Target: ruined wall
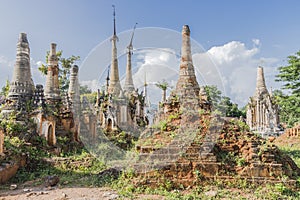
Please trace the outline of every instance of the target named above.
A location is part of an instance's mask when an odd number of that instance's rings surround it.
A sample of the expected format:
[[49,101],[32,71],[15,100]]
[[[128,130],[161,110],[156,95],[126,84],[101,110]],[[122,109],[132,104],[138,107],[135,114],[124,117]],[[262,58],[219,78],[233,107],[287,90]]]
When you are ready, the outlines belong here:
[[287,129],[284,134],[285,134],[289,137],[299,137],[300,139],[300,124],[298,125],[295,126],[295,127]]
[[18,169],[20,168],[18,167],[20,167],[18,163],[7,163],[1,166],[0,167],[0,183],[4,183],[6,182],[16,174]]

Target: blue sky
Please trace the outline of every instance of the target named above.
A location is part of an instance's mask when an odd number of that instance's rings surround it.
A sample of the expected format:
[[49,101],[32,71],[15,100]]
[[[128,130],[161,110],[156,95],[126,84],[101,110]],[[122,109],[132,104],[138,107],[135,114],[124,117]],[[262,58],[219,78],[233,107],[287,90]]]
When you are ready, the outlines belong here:
[[[117,31],[121,32],[131,29],[136,21],[139,27],[161,27],[181,32],[182,25],[186,24],[190,25],[192,38],[204,47],[204,49],[213,54],[223,71],[237,69],[234,73],[225,72],[223,76],[233,83],[234,76],[239,77],[239,71],[247,71],[248,68],[238,69],[239,61],[246,66],[248,62],[255,80],[255,68],[260,63],[266,67],[266,77],[273,77],[277,67],[285,62],[287,56],[296,52],[300,49],[300,28],[299,24],[300,14],[300,2],[295,0],[280,1],[276,0],[262,0],[247,1],[231,0],[225,1],[209,0],[187,0],[183,1],[159,0],[144,1],[138,0],[117,0],[113,1],[95,0],[86,1],[82,0],[30,0],[26,1],[20,0],[0,0],[0,80],[1,86],[7,77],[11,78],[12,66],[15,58],[17,37],[20,32],[26,32],[30,43],[32,62],[32,68],[36,69],[35,62],[45,61],[45,53],[49,48],[50,42],[58,43],[58,49],[62,49],[65,56],[78,55],[82,58],[80,64],[93,48],[112,35],[112,4],[116,4],[117,18]],[[234,98],[239,94],[234,94],[232,85],[228,85],[228,94]],[[233,61],[228,55],[236,54],[239,58]],[[34,80],[39,80],[38,75],[34,72]],[[244,103],[244,99],[236,99],[237,102]],[[270,80],[267,84],[277,86]],[[240,54],[244,55],[242,62]],[[227,58],[221,57],[226,53]],[[242,97],[245,99],[248,93]],[[224,69],[228,64],[229,68]],[[250,93],[254,93],[252,88]]]

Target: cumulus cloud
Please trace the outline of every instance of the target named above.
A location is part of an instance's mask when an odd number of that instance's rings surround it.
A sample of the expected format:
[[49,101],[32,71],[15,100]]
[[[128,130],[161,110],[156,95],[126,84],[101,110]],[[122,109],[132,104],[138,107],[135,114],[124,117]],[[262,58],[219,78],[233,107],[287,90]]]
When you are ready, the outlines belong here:
[[221,46],[215,46],[211,48],[206,52],[202,54],[197,54],[193,56],[195,67],[197,67],[201,73],[201,76],[207,84],[217,85],[221,90],[224,89],[225,95],[231,97],[233,101],[237,103],[241,106],[245,105],[247,102],[249,97],[253,95],[255,89],[256,79],[256,71],[258,66],[262,65],[264,68],[265,74],[267,81],[267,88],[275,84],[272,82],[274,78],[276,66],[278,59],[274,58],[269,58],[259,57],[259,49],[260,41],[257,39],[253,39],[253,47],[248,49],[244,43],[237,41],[232,41]]
[[167,80],[171,80],[175,77],[178,76],[179,61],[177,57],[176,56],[175,52],[169,49],[152,49],[150,50],[142,50],[137,56],[139,63],[136,73],[133,74],[134,83],[137,87],[142,86],[144,83],[145,75],[147,79],[147,82],[155,84],[163,79]]
[[224,64],[230,64],[235,61],[242,61],[246,60],[247,61],[252,60],[253,56],[259,52],[259,48],[255,47],[251,49],[247,49],[244,43],[237,41],[233,41],[221,46],[215,46],[208,50],[208,52],[212,57],[215,61],[216,63],[221,65]]
[[84,85],[89,86],[87,87],[93,91],[97,91],[98,89],[102,89],[103,85],[101,85],[99,81],[95,79],[93,80],[86,80],[80,81],[80,85]]
[[[177,78],[178,80],[179,60],[176,52],[171,49],[156,48],[156,49],[147,50],[143,50],[138,53],[137,58],[139,60],[139,64],[136,71],[133,75],[133,79],[135,87],[141,90],[143,87],[146,78],[148,86],[148,94],[152,103],[158,103],[161,99],[161,91],[155,84],[163,80],[167,81],[170,86],[170,88],[175,87]],[[122,82],[124,82],[124,78]]]
[[257,46],[261,45],[260,44],[260,40],[258,39],[252,39],[253,44]]

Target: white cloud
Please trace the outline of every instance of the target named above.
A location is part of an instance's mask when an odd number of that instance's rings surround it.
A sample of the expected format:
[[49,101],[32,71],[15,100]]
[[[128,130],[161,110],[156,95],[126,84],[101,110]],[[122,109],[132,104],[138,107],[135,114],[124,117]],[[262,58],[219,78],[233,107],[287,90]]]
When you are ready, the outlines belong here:
[[261,45],[260,44],[260,40],[258,39],[252,39],[253,44],[257,46]]
[[244,43],[237,41],[233,41],[221,46],[212,47],[212,48],[208,50],[208,52],[212,57],[213,58],[218,58],[214,61],[218,64],[229,64],[235,61],[239,61],[239,60],[243,61],[246,60],[248,61],[252,59],[254,55],[258,53],[259,49],[255,47],[251,49],[247,49]]
[[[154,48],[156,49],[146,50],[146,49],[139,52],[137,56],[139,61],[139,66],[137,70],[133,75],[133,79],[135,87],[141,91],[143,87],[145,80],[145,75],[148,86],[148,94],[152,103],[158,103],[161,99],[161,90],[154,85],[159,81],[166,80],[169,84],[169,85],[173,87],[176,85],[176,81],[178,77],[179,61],[174,51],[170,49]],[[121,83],[124,84],[125,76]]]
[[140,64],[136,73],[133,74],[134,83],[137,87],[142,86],[144,83],[145,75],[147,79],[147,82],[154,83],[163,80],[161,79],[170,80],[173,78],[171,77],[177,76],[179,67],[179,62],[177,58],[176,59],[176,55],[172,50],[166,49],[152,49],[150,50],[144,50],[140,52],[139,51],[138,57],[143,61],[139,60]]
[[269,58],[259,57],[259,49],[260,41],[257,39],[253,39],[253,48],[247,48],[244,43],[237,41],[232,41],[221,46],[216,46],[209,49],[206,53],[198,54],[193,56],[195,67],[197,67],[201,73],[205,83],[208,84],[217,85],[220,89],[224,88],[226,92],[225,95],[230,97],[235,102],[242,106],[246,104],[249,98],[254,93],[256,81],[256,71],[258,66],[262,65],[264,68],[267,86],[270,87],[276,83],[273,82],[275,73],[276,65],[279,59],[273,58]]

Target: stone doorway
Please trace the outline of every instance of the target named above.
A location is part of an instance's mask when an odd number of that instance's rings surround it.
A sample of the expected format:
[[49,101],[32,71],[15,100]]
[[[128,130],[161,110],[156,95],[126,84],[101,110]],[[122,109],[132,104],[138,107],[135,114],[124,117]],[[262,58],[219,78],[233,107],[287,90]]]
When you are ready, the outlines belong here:
[[112,130],[112,121],[109,117],[107,125],[107,130],[110,131]]
[[47,137],[48,141],[48,145],[51,146],[55,145],[56,141],[55,143],[55,136],[54,132],[53,127],[52,125],[49,125],[48,129],[48,133]]

